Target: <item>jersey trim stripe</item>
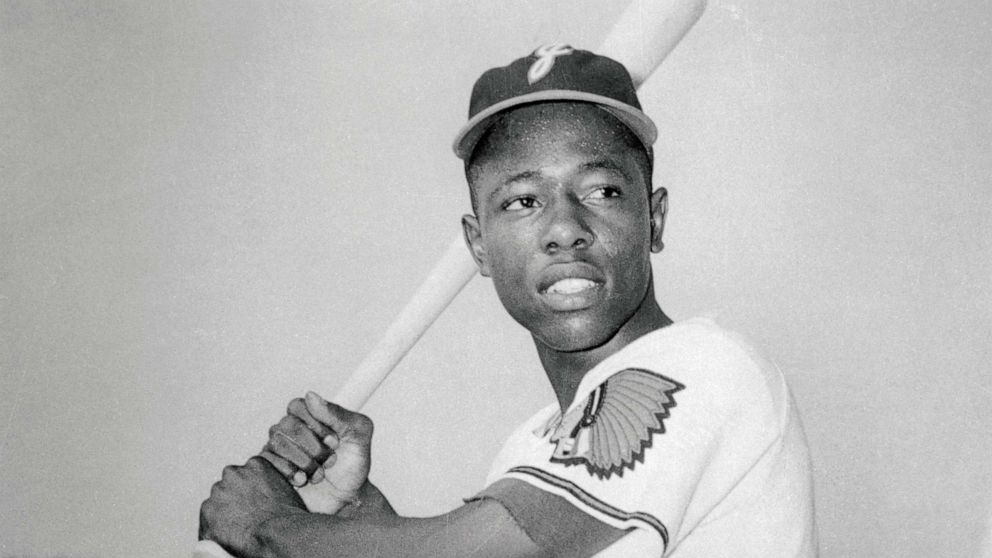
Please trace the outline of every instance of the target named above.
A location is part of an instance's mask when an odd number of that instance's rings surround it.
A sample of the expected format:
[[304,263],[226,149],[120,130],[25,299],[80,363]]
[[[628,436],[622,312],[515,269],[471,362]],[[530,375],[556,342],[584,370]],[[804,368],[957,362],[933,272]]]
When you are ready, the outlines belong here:
[[646,525],[658,532],[666,550],[669,543],[669,537],[667,529],[659,519],[645,512],[626,512],[596,498],[572,482],[553,475],[536,467],[524,466],[518,466],[510,469],[508,473],[525,475],[564,491],[586,506],[602,514],[624,523],[631,522],[638,522]]

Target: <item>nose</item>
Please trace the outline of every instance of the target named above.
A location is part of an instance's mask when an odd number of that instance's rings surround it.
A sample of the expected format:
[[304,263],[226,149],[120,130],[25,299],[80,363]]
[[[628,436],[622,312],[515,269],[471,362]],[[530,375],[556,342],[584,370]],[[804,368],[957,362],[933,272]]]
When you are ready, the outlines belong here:
[[594,236],[583,215],[580,201],[567,199],[558,199],[551,205],[550,210],[545,212],[547,220],[542,240],[542,244],[546,253],[553,254],[563,250],[584,249],[589,247],[594,241]]

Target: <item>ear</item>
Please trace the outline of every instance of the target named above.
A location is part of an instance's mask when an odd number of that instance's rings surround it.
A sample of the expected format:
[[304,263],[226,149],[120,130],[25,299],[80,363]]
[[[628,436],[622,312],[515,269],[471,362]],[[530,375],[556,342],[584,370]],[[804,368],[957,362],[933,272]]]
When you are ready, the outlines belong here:
[[662,239],[668,208],[668,203],[667,190],[661,186],[651,194],[650,201],[651,247],[652,253],[658,253],[662,251],[664,247]]
[[475,215],[465,214],[462,218],[462,224],[464,239],[469,250],[479,269],[479,274],[485,277],[490,277],[490,271],[486,255],[485,243],[482,238],[481,227]]

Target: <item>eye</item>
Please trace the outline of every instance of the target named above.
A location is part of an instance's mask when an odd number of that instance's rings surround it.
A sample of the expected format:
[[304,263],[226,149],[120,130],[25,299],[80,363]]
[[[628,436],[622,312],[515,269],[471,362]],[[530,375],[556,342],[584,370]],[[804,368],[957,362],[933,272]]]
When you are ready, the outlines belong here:
[[614,186],[602,186],[596,188],[586,195],[586,199],[591,199],[596,200],[614,198],[622,196],[619,188]]
[[503,204],[502,209],[510,211],[516,211],[535,208],[538,206],[538,202],[536,198],[531,196],[520,196],[507,201]]

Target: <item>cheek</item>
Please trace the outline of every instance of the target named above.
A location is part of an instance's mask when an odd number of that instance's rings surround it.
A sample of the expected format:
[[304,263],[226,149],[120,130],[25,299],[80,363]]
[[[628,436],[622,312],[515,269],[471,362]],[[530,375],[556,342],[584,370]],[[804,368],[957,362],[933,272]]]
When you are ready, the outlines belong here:
[[603,221],[600,226],[602,231],[601,238],[611,255],[620,255],[641,250],[649,242],[650,232],[650,219],[640,217],[642,212],[630,210],[619,216],[612,216],[613,218]]
[[535,254],[529,247],[527,236],[517,229],[510,231],[495,229],[486,232],[490,235],[487,251],[489,258],[490,278],[499,298],[508,312],[519,321],[528,317],[532,312],[532,302],[533,286],[530,275],[530,263]]
[[638,227],[614,231],[618,234],[612,238],[620,239],[603,247],[612,260],[617,262],[619,275],[627,286],[634,286],[633,283],[645,283],[650,280],[650,234],[646,227],[642,228]]
[[528,253],[526,249],[528,245],[526,232],[510,227],[491,226],[483,231],[486,240],[487,252],[489,256],[489,264],[493,271],[495,280],[496,275],[513,274],[514,270],[524,267]]
[[530,328],[539,312],[537,309],[530,284],[527,279],[526,267],[524,261],[508,259],[513,255],[511,251],[506,258],[499,259],[498,265],[490,265],[492,284],[502,305],[512,318],[525,327]]
[[491,278],[497,289],[519,289],[526,281],[526,259],[521,250],[504,244],[494,251],[489,252],[491,256],[490,263]]

